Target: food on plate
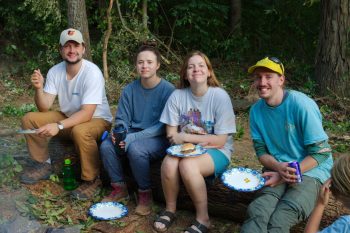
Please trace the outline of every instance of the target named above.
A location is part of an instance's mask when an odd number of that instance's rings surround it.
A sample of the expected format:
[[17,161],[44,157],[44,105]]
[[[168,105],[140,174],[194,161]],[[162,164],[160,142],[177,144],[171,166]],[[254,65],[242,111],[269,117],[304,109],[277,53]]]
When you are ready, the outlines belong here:
[[192,134],[196,134],[203,135],[207,134],[207,133],[204,128],[198,126],[190,123],[190,124],[185,125],[182,129],[183,132]]
[[246,178],[244,179],[245,183],[249,183],[250,181],[250,179],[248,178]]
[[194,152],[196,149],[195,145],[192,143],[184,143],[181,147],[181,153],[184,154],[188,154]]

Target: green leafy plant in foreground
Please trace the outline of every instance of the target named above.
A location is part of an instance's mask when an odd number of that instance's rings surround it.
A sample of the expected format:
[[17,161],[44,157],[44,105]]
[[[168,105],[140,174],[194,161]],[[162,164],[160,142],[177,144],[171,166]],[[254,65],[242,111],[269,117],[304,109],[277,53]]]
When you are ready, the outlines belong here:
[[6,155],[0,157],[0,187],[7,186],[14,188],[18,188],[20,184],[18,180],[14,178],[18,175],[17,174],[23,170],[22,166],[12,157],[14,156]]
[[46,224],[52,226],[69,225],[73,225],[72,217],[66,211],[71,204],[68,204],[69,200],[66,194],[59,195],[55,195],[50,192],[46,187],[43,192],[38,195],[29,195],[29,196],[25,203],[19,202],[16,203],[16,206],[21,215],[26,216],[31,216],[36,218],[42,221]]
[[0,115],[11,116],[22,116],[26,114],[28,112],[33,112],[38,110],[34,104],[23,104],[19,107],[14,106],[10,105],[7,105],[1,109]]

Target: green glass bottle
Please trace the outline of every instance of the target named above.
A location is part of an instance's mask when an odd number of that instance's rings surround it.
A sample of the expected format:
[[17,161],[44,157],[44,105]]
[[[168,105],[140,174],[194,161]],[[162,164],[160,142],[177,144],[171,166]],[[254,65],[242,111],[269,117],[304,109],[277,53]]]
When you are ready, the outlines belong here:
[[64,165],[62,170],[63,176],[63,186],[65,190],[73,190],[77,188],[77,184],[73,167],[70,159],[65,159],[64,161]]

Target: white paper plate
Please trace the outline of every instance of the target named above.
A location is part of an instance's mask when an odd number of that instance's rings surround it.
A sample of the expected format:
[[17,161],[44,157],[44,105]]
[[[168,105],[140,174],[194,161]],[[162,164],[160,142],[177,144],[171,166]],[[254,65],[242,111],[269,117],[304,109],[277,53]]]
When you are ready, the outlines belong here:
[[239,167],[235,168],[232,168],[224,172],[221,177],[223,184],[231,189],[244,192],[249,192],[257,190],[263,187],[265,183],[265,180],[258,171],[248,168]]
[[166,152],[171,155],[173,156],[180,157],[193,157],[201,155],[206,153],[207,151],[206,149],[199,145],[196,145],[195,147],[195,151],[194,151],[190,153],[186,154],[181,153],[181,149],[182,145],[175,145],[170,147],[169,147]]
[[124,217],[128,212],[128,210],[126,206],[118,202],[101,202],[95,204],[91,206],[88,212],[89,215],[98,220],[112,220]]
[[35,134],[37,131],[37,129],[22,129],[15,131],[19,134]]

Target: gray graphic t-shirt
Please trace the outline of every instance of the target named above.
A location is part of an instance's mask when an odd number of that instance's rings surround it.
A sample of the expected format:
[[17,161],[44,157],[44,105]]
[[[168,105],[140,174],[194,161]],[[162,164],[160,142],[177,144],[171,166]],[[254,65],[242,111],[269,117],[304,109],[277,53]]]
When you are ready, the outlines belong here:
[[180,132],[205,135],[206,134],[227,134],[229,135],[223,148],[217,148],[230,160],[233,149],[233,144],[232,133],[236,132],[235,116],[230,98],[226,92],[222,88],[214,87],[210,87],[204,96],[198,97],[193,95],[190,88],[175,90],[169,98],[161,115],[160,121],[171,126],[178,126]]

